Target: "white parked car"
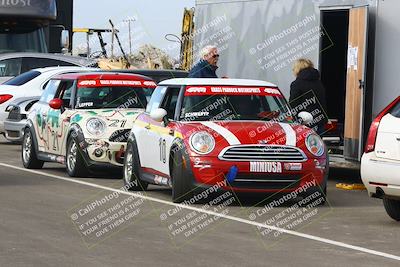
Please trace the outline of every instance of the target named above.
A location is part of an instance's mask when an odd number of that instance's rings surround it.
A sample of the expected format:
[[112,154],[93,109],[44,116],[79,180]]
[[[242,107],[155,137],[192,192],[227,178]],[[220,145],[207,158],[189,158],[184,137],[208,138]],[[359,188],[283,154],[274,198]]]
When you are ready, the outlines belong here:
[[0,84],[1,84],[21,74],[29,71],[34,69],[58,66],[67,66],[90,67],[96,67],[97,65],[96,60],[81,57],[71,56],[60,54],[47,53],[27,52],[18,52],[16,53],[4,53],[0,54]]
[[370,196],[373,197],[382,198],[384,206],[388,215],[396,221],[400,221],[400,96],[381,112],[373,122],[370,129],[364,155],[363,154],[361,165],[361,175],[363,182],[367,189]]
[[32,70],[22,74],[8,81],[0,86],[0,133],[3,134],[5,133],[4,122],[8,116],[8,112],[6,110],[10,103],[16,99],[24,97],[37,97],[41,95],[49,80],[54,76],[62,74],[75,72],[86,71],[93,71],[99,69],[93,68],[86,68],[71,66],[73,67],[51,67]]
[[8,113],[8,117],[4,122],[5,134],[5,138],[9,141],[18,143],[22,141],[25,126],[27,123],[27,117],[30,111],[33,106],[41,97],[25,97],[23,98],[18,98],[12,101],[6,109]]

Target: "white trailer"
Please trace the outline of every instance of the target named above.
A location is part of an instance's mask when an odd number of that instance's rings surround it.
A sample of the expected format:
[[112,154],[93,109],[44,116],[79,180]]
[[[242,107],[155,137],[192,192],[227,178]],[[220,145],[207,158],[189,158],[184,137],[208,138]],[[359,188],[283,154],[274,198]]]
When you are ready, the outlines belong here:
[[323,83],[327,89],[328,105],[327,115],[331,118],[337,119],[343,126],[341,132],[343,139],[340,146],[343,159],[358,163],[361,157],[366,136],[372,119],[389,103],[399,95],[399,85],[400,53],[397,48],[400,41],[400,1],[395,0],[197,0],[195,20],[196,29],[194,50],[195,54],[202,45],[215,44],[220,47],[220,59],[218,75],[233,78],[250,78],[267,80],[279,85],[288,98],[290,91],[290,84],[295,78],[292,73],[292,65],[295,60],[301,57],[311,58],[320,70]]

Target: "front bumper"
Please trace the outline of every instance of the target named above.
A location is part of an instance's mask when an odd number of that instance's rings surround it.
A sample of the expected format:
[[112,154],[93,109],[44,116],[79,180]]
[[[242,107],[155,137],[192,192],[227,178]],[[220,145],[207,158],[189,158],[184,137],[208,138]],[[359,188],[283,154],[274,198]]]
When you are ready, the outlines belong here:
[[[250,169],[250,162],[228,162],[213,158],[206,158],[199,160],[199,158],[191,158],[192,167],[194,179],[194,183],[196,187],[206,187],[215,185],[225,181],[232,171],[232,167],[237,168],[237,174],[234,179],[221,189],[239,192],[264,192],[275,193],[280,192],[284,193],[288,192],[292,192],[302,187],[312,184],[318,189],[325,189],[329,170],[327,159],[318,159],[320,160],[309,159],[303,162],[281,162],[281,171],[273,172],[258,172]],[[298,168],[301,163],[301,169]]]
[[0,105],[0,133],[4,133],[5,131],[4,127],[4,123],[8,117],[8,112],[5,111],[5,104],[1,104],[3,105]]
[[99,164],[111,164],[115,166],[121,167],[123,166],[125,150],[126,148],[126,143],[120,142],[111,142],[106,139],[99,139],[95,140],[91,139],[86,139],[87,146],[86,150],[89,161],[93,163],[94,165]]
[[25,127],[27,123],[27,120],[16,121],[6,120],[4,123],[4,130],[6,139],[13,142],[18,142],[22,141],[23,137],[23,130]]
[[392,160],[384,160],[376,157],[374,152],[369,153],[364,153],[361,162],[361,177],[364,184],[367,189],[370,196],[376,196],[378,188],[382,189],[387,196],[396,197],[400,197],[400,162]]

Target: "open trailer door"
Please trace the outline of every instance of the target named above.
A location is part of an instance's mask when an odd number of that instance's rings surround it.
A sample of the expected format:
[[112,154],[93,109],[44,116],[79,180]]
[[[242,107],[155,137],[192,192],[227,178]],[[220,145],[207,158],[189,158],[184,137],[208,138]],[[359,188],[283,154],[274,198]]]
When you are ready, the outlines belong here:
[[363,141],[363,115],[365,95],[366,64],[367,54],[368,24],[368,6],[350,8],[349,19],[349,26],[347,74],[346,90],[345,113],[344,138],[344,158],[359,161],[362,155]]

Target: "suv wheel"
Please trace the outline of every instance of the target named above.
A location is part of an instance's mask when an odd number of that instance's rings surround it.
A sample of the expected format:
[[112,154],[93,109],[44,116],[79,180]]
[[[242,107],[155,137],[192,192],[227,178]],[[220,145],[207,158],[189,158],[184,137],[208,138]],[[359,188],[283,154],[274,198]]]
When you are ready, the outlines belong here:
[[386,211],[389,216],[393,219],[397,221],[400,221],[400,200],[390,199],[386,197],[383,198],[383,203]]

